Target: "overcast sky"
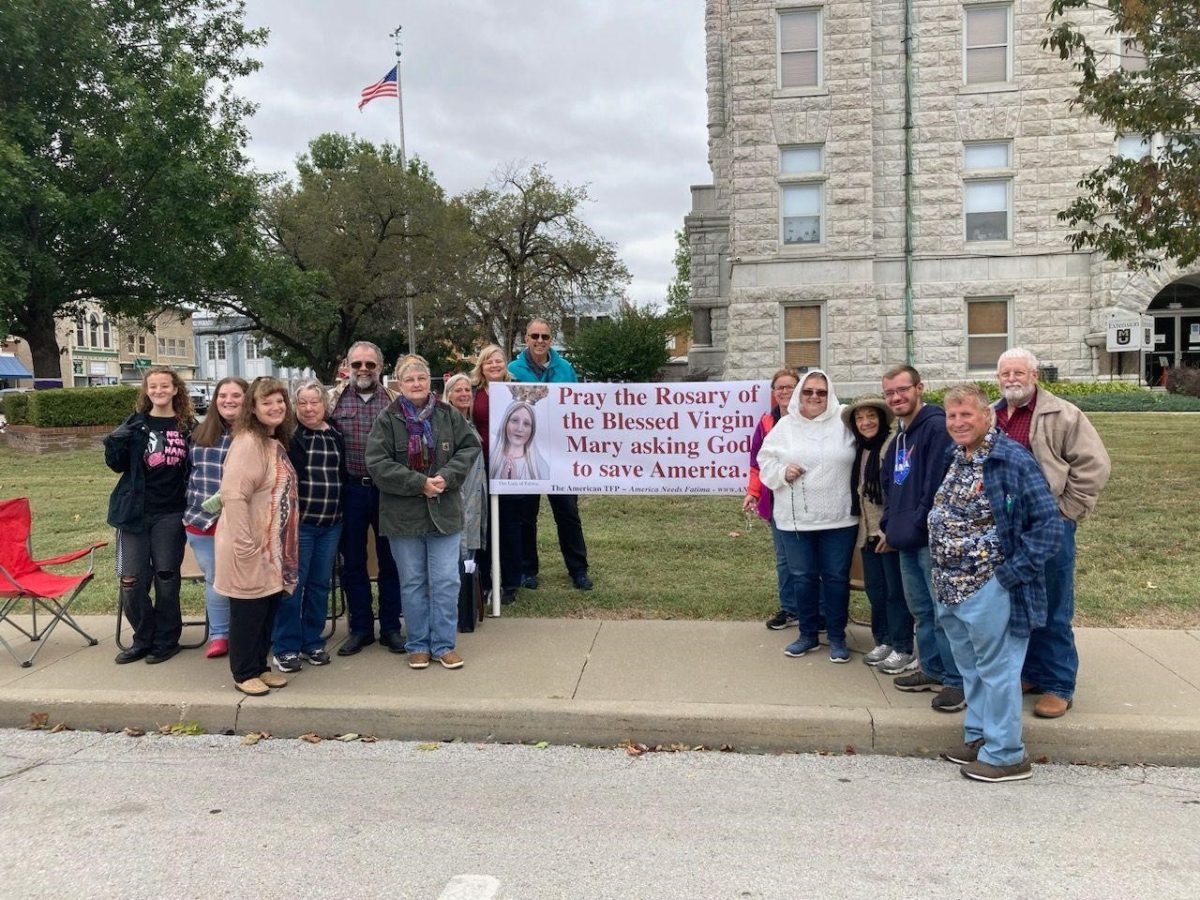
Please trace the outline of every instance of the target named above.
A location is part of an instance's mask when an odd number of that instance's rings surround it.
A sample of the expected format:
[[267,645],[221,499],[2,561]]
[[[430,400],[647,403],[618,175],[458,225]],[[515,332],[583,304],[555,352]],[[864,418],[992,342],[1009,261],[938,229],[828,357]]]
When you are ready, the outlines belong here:
[[690,206],[689,186],[711,181],[706,161],[703,0],[345,0],[254,0],[247,4],[248,24],[270,28],[268,43],[258,54],[263,68],[240,85],[242,94],[260,105],[251,121],[250,154],[257,170],[294,172],[294,160],[311,138],[325,131],[350,132],[376,143],[398,141],[397,103],[383,97],[356,111],[361,89],[384,76],[394,63],[393,28],[402,25],[402,79],[407,153],[424,158],[449,194],[481,187],[506,162],[544,163],[556,181],[587,186],[592,199],[582,216],[598,234],[615,242],[633,278],[628,295],[638,303],[661,302],[673,270],[674,233]]

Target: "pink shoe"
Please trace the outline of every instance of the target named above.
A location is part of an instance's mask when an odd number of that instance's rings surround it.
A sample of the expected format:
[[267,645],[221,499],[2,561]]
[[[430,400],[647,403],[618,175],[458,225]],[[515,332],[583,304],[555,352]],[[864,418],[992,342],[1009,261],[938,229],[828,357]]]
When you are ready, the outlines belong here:
[[227,656],[229,649],[229,641],[225,638],[215,638],[209,642],[206,652],[206,658],[212,659]]

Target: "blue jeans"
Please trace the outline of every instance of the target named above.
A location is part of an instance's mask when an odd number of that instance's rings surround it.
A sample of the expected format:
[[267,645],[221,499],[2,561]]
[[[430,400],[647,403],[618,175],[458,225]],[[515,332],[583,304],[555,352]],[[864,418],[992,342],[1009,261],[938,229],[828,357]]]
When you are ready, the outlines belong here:
[[770,524],[775,552],[777,577],[779,597],[779,608],[790,615],[798,617],[799,613],[799,596],[795,581],[788,565],[782,534],[771,520]]
[[407,629],[406,650],[410,653],[429,653],[437,659],[455,647],[460,582],[458,574],[460,533],[445,535],[436,532],[415,536],[396,536],[389,538],[392,553],[398,565],[402,592],[405,599],[404,610]]
[[1045,583],[1047,598],[1047,622],[1045,627],[1034,630],[1030,636],[1022,678],[1046,692],[1070,701],[1073,697],[1078,669],[1078,656],[1072,626],[1074,611],[1074,577],[1076,554],[1076,523],[1064,517],[1062,541],[1058,553],[1047,562],[1045,568]]
[[272,634],[273,651],[276,656],[287,653],[311,652],[326,647],[322,635],[327,615],[333,568],[342,529],[340,522],[327,526],[312,525],[301,522],[299,526],[299,562],[297,587],[293,593],[282,597],[275,619]]
[[982,738],[984,742],[977,756],[982,762],[997,766],[1015,765],[1023,760],[1021,670],[1029,639],[1015,637],[1008,628],[1012,603],[1008,593],[993,576],[978,592],[956,606],[937,603],[937,617],[949,638],[954,657],[962,674],[967,707],[964,725],[964,741],[968,743]]
[[905,597],[916,626],[916,641],[922,670],[924,674],[946,686],[961,687],[963,682],[956,665],[945,630],[938,624],[933,595],[930,552],[927,546],[916,550],[899,550],[900,564]]
[[876,644],[887,644],[900,653],[911,654],[913,650],[913,636],[914,622],[906,603],[901,572],[899,554],[895,552],[877,553],[875,549],[879,539],[871,538],[861,551],[865,591],[871,604],[871,630]]
[[387,539],[379,535],[379,491],[373,486],[365,486],[353,479],[343,487],[343,526],[341,543],[342,565],[341,575],[347,598],[349,632],[356,634],[374,635],[374,627],[370,581],[367,565],[367,541],[371,538],[368,529],[373,529],[378,566],[379,632],[396,632],[400,630],[401,602],[400,582]]
[[228,639],[230,628],[230,599],[218,593],[213,586],[213,580],[215,573],[215,538],[211,535],[199,535],[187,532],[186,538],[196,560],[204,575],[207,618],[209,627],[210,639]]
[[818,637],[820,613],[824,612],[828,639],[831,645],[845,643],[849,601],[849,573],[858,527],[854,525],[848,527],[808,531],[781,531],[789,569],[795,584],[799,608],[799,630],[801,635],[814,639]]

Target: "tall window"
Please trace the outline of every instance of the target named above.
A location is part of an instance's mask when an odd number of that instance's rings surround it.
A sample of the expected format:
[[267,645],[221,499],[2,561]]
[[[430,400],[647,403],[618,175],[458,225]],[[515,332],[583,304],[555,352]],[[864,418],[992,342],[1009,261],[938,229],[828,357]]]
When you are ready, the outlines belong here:
[[128,334],[126,342],[126,349],[128,353],[133,354],[135,351],[135,338],[133,334]]
[[112,349],[112,334],[110,321],[106,318],[102,322],[101,328],[102,346],[106,349]]
[[822,233],[824,173],[823,160],[823,147],[819,145],[780,148],[780,190],[781,236],[784,245],[820,244],[823,239]]
[[89,345],[92,347],[100,347],[99,328],[99,318],[94,314],[88,318],[89,330]]
[[167,344],[166,339],[162,337],[157,337],[157,351],[159,356],[165,356],[167,353]]
[[993,241],[1010,239],[1012,189],[1011,147],[1008,142],[974,143],[964,145],[964,205],[965,241]]
[[83,347],[85,344],[85,316],[80,312],[76,317],[75,342],[77,347]]
[[207,360],[212,361],[216,360],[216,341],[212,339],[206,340],[206,352]]
[[259,341],[254,338],[247,338],[245,344],[245,354],[247,360],[254,360],[259,359],[261,355]]
[[815,87],[821,84],[821,11],[817,9],[779,11],[778,17],[779,77],[780,88],[805,87]]
[[994,371],[999,356],[1011,347],[1011,298],[979,298],[967,300],[967,363],[969,371]]
[[802,371],[822,365],[823,348],[822,307],[819,303],[803,305],[785,306],[783,310],[783,322],[784,364]]
[[138,352],[143,355],[146,353],[147,343],[147,339],[144,334],[137,337]]
[[1136,39],[1126,35],[1119,36],[1120,60],[1121,68],[1131,71],[1144,71],[1147,67],[1147,61],[1144,51]]
[[226,360],[226,342],[224,338],[216,340],[216,344],[217,360]]
[[1011,4],[1000,5],[964,6],[964,83],[969,84],[981,84],[1011,81]]

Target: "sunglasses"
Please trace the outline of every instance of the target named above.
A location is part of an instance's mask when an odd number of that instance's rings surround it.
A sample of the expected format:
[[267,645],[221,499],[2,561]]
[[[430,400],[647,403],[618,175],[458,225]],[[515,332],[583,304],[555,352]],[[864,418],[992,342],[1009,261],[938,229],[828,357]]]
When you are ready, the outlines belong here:
[[548,341],[551,339],[551,335],[547,333],[531,333],[527,335],[527,340]]
[[803,389],[801,392],[803,396],[813,398],[824,398],[828,396],[828,391],[820,389]]
[[356,369],[364,368],[368,370],[375,370],[378,366],[377,362],[369,361],[355,361],[350,363],[350,368],[358,370]]

